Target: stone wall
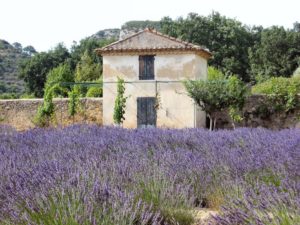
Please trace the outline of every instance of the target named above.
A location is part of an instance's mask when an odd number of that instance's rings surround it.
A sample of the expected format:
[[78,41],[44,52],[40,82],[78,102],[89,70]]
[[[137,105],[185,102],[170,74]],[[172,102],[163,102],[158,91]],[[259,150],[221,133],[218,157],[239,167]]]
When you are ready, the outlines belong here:
[[[43,99],[20,99],[16,100],[0,100],[0,124],[5,124],[14,127],[18,130],[24,130],[36,127],[33,122],[39,105],[43,104]],[[93,123],[97,124],[102,125],[102,98],[81,98],[80,101],[80,109],[78,114],[73,118],[68,115],[68,99],[54,99],[55,109],[55,117],[53,121],[53,126],[64,126],[69,125],[73,123]]]
[[[243,119],[241,123],[235,124],[237,128],[238,127],[263,127],[271,129],[299,128],[300,128],[300,109],[298,109],[288,112],[281,111],[277,112],[273,112],[267,107],[268,103],[266,96],[262,95],[251,95],[246,101],[243,111]],[[227,112],[221,112],[221,118],[217,122],[217,128],[223,128],[232,129],[233,126],[230,118]],[[300,95],[299,97],[299,103],[300,101]]]
[[[267,101],[265,96],[252,96],[247,99],[245,107],[243,111],[244,119],[240,124],[236,124],[236,127],[264,127],[272,129],[295,128],[300,128],[300,109],[288,113],[284,112],[270,112],[265,106],[266,101]],[[0,125],[3,124],[9,125],[14,127],[18,130],[24,130],[36,127],[34,126],[33,119],[36,114],[38,106],[42,104],[43,100],[41,99],[31,99],[25,100],[21,99],[19,100],[0,100]],[[55,99],[54,102],[56,108],[55,119],[53,125],[56,126],[62,125],[63,126],[69,125],[73,123],[90,123],[102,125],[102,98],[84,98],[80,100],[81,104],[81,111],[76,115],[74,119],[68,115],[68,99]],[[232,124],[227,112],[222,112],[221,117],[217,122],[217,127],[230,129],[232,128]]]

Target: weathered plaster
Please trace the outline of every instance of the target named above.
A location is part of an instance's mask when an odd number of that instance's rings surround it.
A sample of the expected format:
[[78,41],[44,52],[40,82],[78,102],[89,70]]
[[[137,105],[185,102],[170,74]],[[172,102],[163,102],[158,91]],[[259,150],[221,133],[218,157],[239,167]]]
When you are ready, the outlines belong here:
[[103,77],[104,81],[117,81],[117,77],[123,78],[127,81],[133,81],[138,79],[139,65],[138,57],[137,55],[131,56],[130,55],[124,56],[120,56],[114,55],[116,56],[107,56],[103,57]]
[[202,79],[205,80],[207,79],[207,60],[202,57],[198,55],[195,55],[195,79],[198,80]]
[[155,76],[155,80],[149,81],[140,81],[138,77],[139,69],[139,64],[138,55],[113,55],[103,57],[103,79],[104,83],[103,92],[103,121],[104,125],[113,125],[113,119],[114,102],[117,94],[116,86],[117,76],[122,77],[127,83],[125,85],[125,96],[127,96],[125,119],[123,126],[127,128],[135,128],[137,125],[137,97],[154,97],[158,96],[160,104],[157,113],[157,127],[164,127],[178,128],[191,127],[201,127],[205,126],[205,114],[196,108],[192,100],[187,94],[182,81],[189,79],[206,79],[206,60],[195,54],[180,54],[176,55],[166,54],[156,54],[154,64]]

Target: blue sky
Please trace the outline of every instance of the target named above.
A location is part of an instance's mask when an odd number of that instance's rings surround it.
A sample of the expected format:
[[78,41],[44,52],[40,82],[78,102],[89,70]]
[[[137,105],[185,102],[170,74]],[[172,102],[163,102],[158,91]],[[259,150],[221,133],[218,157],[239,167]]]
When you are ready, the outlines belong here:
[[273,25],[279,25],[291,28],[294,22],[300,22],[300,0],[287,0],[283,1],[273,0],[249,0],[245,1],[241,0],[185,0],[181,1],[177,0],[170,1],[156,0],[119,0],[26,0],[1,0],[0,27],[0,39],[5,39],[11,43],[16,42],[20,42],[23,46],[32,45],[39,51],[44,51],[54,47],[58,42],[63,42],[69,47],[73,41],[78,41],[83,38],[91,35],[102,29],[111,28],[118,28],[125,22],[131,20],[158,20],[165,16],[169,16],[174,19],[180,16],[186,16],[189,12],[193,12],[203,15],[209,15],[213,10],[219,12],[223,15],[239,20],[248,25],[262,25],[266,27]]

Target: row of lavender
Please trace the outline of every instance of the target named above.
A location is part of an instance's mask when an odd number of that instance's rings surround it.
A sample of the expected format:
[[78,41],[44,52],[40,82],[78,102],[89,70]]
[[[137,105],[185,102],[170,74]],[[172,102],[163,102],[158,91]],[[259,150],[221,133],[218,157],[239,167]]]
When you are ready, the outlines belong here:
[[172,130],[147,129],[131,130],[116,128],[102,128],[95,126],[74,126],[63,129],[35,129],[20,134],[7,127],[0,127],[0,224],[65,224],[69,225],[94,224],[116,225],[143,224],[193,224],[193,209],[204,207],[213,208],[220,211],[211,223],[218,224],[300,224],[300,130],[273,131],[261,129],[238,129],[234,131],[222,131],[210,132],[198,129]]

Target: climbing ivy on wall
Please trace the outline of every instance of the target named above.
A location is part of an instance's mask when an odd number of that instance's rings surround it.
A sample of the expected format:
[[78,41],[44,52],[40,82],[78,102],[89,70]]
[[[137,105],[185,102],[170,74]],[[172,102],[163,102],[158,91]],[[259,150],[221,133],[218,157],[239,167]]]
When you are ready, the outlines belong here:
[[114,110],[114,116],[113,114],[114,123],[118,124],[118,125],[122,124],[125,119],[124,115],[125,113],[126,103],[127,97],[124,96],[125,91],[125,87],[124,80],[118,77],[117,86],[117,96],[115,101]]
[[75,85],[70,92],[68,92],[69,101],[68,105],[68,109],[69,115],[73,117],[73,122],[75,117],[76,113],[78,113],[80,105],[79,97],[80,95],[80,91],[79,87]]

